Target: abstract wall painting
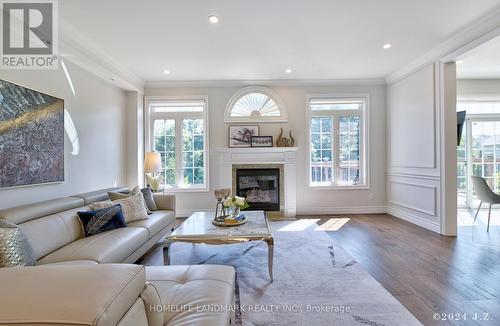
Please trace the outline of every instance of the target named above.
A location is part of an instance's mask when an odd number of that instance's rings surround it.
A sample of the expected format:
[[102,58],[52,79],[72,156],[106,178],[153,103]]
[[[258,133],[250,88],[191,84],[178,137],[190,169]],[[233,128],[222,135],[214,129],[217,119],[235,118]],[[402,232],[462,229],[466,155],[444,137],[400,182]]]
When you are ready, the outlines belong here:
[[0,80],[0,188],[58,182],[64,181],[64,100],[5,81]]

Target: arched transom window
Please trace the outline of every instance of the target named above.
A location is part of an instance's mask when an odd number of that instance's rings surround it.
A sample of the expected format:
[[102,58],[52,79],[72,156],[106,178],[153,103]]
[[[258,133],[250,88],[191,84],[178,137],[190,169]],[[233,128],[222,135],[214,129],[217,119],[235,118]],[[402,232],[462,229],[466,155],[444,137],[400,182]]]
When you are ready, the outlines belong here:
[[279,98],[276,93],[269,89],[264,87],[253,86],[244,88],[237,92],[230,100],[226,109],[225,122],[282,122],[287,120],[286,111],[282,102]]

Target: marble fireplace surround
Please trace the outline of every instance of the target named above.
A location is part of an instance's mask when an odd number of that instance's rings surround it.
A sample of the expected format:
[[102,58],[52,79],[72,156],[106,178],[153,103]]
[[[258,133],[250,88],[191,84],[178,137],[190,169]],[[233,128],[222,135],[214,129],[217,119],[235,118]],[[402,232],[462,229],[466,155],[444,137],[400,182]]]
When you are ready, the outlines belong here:
[[285,190],[284,185],[284,168],[283,164],[232,164],[232,193],[236,193],[237,188],[236,185],[237,181],[236,178],[236,174],[238,169],[279,169],[279,196],[280,206],[282,210],[281,204],[284,202],[284,194]]
[[217,150],[217,164],[219,171],[218,187],[235,189],[235,172],[237,168],[280,168],[280,202],[281,210],[285,216],[296,216],[296,185],[297,179],[296,169],[297,159],[296,155],[297,147],[267,147],[265,148],[221,148]]

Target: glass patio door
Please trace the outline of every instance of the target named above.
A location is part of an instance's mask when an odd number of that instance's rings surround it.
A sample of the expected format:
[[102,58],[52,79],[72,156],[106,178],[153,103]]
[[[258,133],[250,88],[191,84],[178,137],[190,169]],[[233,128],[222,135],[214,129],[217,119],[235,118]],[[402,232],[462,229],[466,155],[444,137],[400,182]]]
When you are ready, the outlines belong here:
[[457,206],[460,208],[464,208],[469,206],[468,201],[468,184],[469,180],[468,175],[469,175],[467,167],[468,153],[467,149],[468,139],[467,137],[468,133],[468,129],[466,124],[462,130],[462,134],[459,145],[457,148]]
[[[457,170],[458,174],[458,204],[465,204],[469,207],[478,207],[479,201],[473,194],[472,184],[470,182],[468,176],[482,176],[494,192],[500,193],[500,118],[496,118],[471,118],[466,120],[465,137],[466,141],[462,143],[458,150]],[[461,203],[461,193],[466,197],[465,203]]]

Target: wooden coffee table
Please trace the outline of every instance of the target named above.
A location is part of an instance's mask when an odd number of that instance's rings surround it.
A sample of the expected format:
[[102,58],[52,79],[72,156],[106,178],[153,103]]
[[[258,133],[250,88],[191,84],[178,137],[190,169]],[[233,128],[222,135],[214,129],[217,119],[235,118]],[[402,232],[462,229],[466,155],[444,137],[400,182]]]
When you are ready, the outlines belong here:
[[248,221],[244,224],[239,226],[227,227],[214,226],[211,222],[214,216],[214,212],[196,212],[188,218],[172,233],[166,236],[163,244],[164,250],[164,261],[165,265],[170,264],[169,246],[175,242],[201,243],[215,245],[239,243],[253,241],[263,241],[267,243],[268,247],[268,266],[271,282],[273,279],[273,260],[274,242],[265,211],[243,211]]

